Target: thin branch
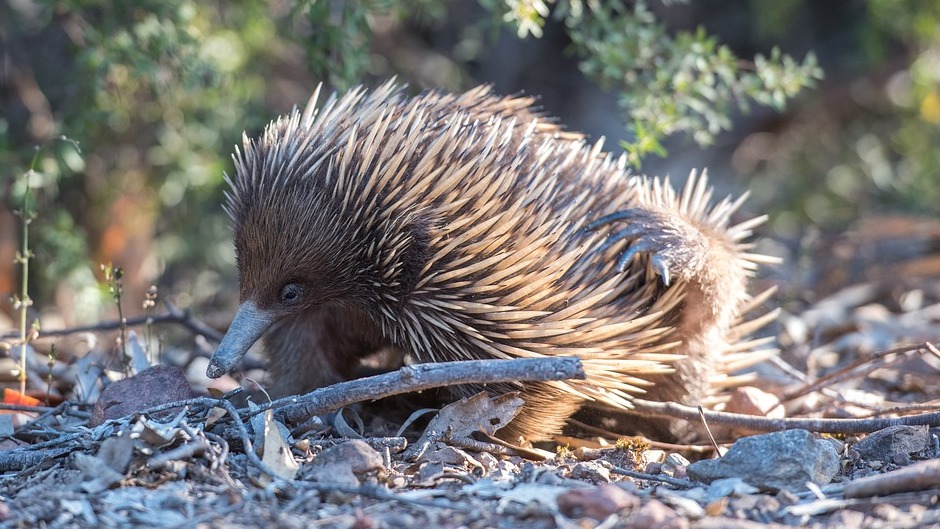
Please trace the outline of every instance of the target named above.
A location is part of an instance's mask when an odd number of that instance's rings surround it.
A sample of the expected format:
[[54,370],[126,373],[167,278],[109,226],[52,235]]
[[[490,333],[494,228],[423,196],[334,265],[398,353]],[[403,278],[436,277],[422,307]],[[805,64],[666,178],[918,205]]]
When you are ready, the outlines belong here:
[[688,480],[680,479],[665,475],[657,475],[625,469],[620,467],[613,467],[611,470],[613,473],[630,477],[637,479],[662,482],[671,485],[685,489],[692,489],[696,484]]
[[[140,316],[126,319],[124,323],[127,327],[139,326],[149,324],[156,324],[173,323],[181,325],[195,334],[204,336],[217,343],[221,341],[223,334],[202,321],[194,317],[190,310],[181,310],[167,301],[163,301],[167,309],[167,314],[151,316]],[[52,330],[42,330],[41,337],[62,336],[85,332],[97,332],[121,329],[122,322],[118,320],[105,321],[92,325]],[[11,332],[0,336],[1,340],[17,338],[19,333]]]
[[892,362],[894,360],[886,357],[897,354],[909,355],[916,353],[922,354],[937,349],[928,342],[920,345],[907,345],[876,353],[853,362],[839,369],[818,378],[813,382],[800,387],[793,391],[787,393],[781,397],[781,402],[787,402],[832,384],[845,380],[863,376]]
[[670,402],[658,402],[635,399],[633,412],[640,415],[674,418],[694,422],[700,421],[702,416],[711,424],[718,424],[755,432],[767,432],[791,429],[802,429],[822,433],[865,433],[875,431],[892,426],[904,425],[913,426],[917,425],[940,426],[940,411],[893,418],[830,419],[822,418],[796,418],[774,419],[758,416],[709,410],[702,410],[701,414],[698,408]]

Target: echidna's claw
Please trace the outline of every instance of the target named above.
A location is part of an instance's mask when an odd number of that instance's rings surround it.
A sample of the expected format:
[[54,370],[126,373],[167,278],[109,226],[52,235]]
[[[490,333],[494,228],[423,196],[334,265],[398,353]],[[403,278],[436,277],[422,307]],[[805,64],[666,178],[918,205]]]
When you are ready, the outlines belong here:
[[601,226],[620,220],[630,220],[638,210],[637,208],[631,209],[621,210],[604,216],[589,223],[581,229],[584,231],[591,231]]
[[656,272],[661,276],[664,286],[669,286],[671,282],[671,278],[669,268],[660,254],[654,254],[651,259],[651,264]]
[[623,240],[636,239],[644,235],[644,226],[639,223],[635,224],[632,224],[618,231],[608,235],[606,239],[596,250],[598,253],[602,253],[615,244]]
[[614,245],[625,240],[629,241],[629,246],[616,261],[617,270],[622,273],[627,269],[630,263],[637,255],[648,253],[650,266],[662,279],[664,285],[669,286],[674,278],[692,273],[700,266],[701,258],[707,250],[707,241],[699,230],[671,214],[665,214],[657,210],[644,208],[632,208],[607,215],[587,224],[583,230],[595,230],[605,225],[620,221],[627,221],[629,225],[608,235],[605,241],[598,246],[596,251],[601,254]]

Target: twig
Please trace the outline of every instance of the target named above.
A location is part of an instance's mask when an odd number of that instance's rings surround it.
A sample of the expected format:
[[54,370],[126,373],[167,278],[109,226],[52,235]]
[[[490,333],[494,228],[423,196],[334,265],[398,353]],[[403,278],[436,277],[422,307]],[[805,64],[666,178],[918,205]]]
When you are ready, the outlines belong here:
[[[62,405],[55,407],[50,407],[26,405],[2,403],[0,403],[0,410],[10,411],[25,412],[43,413],[43,417],[49,413],[53,413],[60,409]],[[38,417],[35,419],[39,419],[42,417]]]
[[[181,310],[168,302],[164,301],[168,314],[127,318],[124,324],[128,327],[132,327],[150,324],[176,323],[181,325],[195,334],[203,335],[207,338],[216,342],[220,342],[223,334],[193,316],[189,310]],[[93,325],[42,331],[42,336],[46,337],[55,336],[64,336],[84,332],[94,332],[121,329],[122,321],[104,321]],[[16,338],[20,333],[11,332],[0,336],[0,339],[9,339]]]
[[[87,431],[79,432],[63,435],[58,438],[26,446],[15,448],[11,450],[0,452],[0,456],[4,456],[15,453],[20,452],[44,450],[44,449],[77,440],[88,435]],[[10,469],[0,468],[0,471],[5,471]]]
[[208,431],[202,430],[203,435],[205,435],[208,440],[214,442],[219,445],[219,452],[214,459],[210,461],[211,467],[213,470],[219,466],[224,464],[229,452],[229,444],[224,438],[214,433]]
[[36,147],[30,168],[26,175],[23,208],[20,213],[22,221],[22,232],[21,249],[17,252],[15,260],[21,267],[22,272],[21,283],[21,292],[19,297],[14,296],[14,307],[19,310],[20,322],[19,342],[20,348],[20,355],[18,379],[20,394],[26,394],[27,373],[26,369],[27,361],[27,347],[31,337],[27,333],[27,314],[32,302],[28,292],[29,276],[29,265],[30,259],[33,255],[29,247],[29,226],[33,218],[29,208],[30,184],[30,178],[35,172],[35,168],[41,152],[41,147]]
[[692,489],[696,484],[690,481],[663,475],[656,475],[624,469],[620,467],[613,467],[611,471],[614,473],[638,479],[661,482],[686,489]]
[[121,359],[125,374],[130,375],[130,364],[127,352],[127,321],[124,315],[122,303],[123,289],[123,277],[124,273],[123,268],[110,263],[106,265],[102,264],[101,269],[104,273],[108,285],[109,291],[116,306],[118,314],[120,334],[120,339]]
[[[368,437],[360,439],[374,449],[379,450],[388,449],[396,453],[403,451],[407,446],[407,440],[403,437]],[[329,438],[325,439],[307,439],[310,445],[320,447],[327,448],[350,441],[352,439],[336,438]]]
[[905,414],[911,414],[915,412],[932,412],[940,409],[940,401],[934,400],[929,402],[916,404],[904,405],[895,405],[885,408],[872,410],[871,413],[863,418],[872,417],[876,417],[885,415],[896,414],[900,415]]
[[300,396],[293,396],[277,400],[250,413],[255,414],[270,408],[275,408],[275,417],[283,422],[298,423],[310,417],[333,411],[357,402],[374,400],[395,395],[446,386],[464,384],[482,384],[527,381],[548,381],[586,378],[580,360],[576,357],[555,357],[502,360],[479,360],[422,364],[404,367],[394,372],[335,384]]
[[940,487],[940,460],[927,460],[914,463],[907,467],[888,473],[860,478],[845,484],[844,492],[845,498],[857,498],[877,496],[885,496],[896,493],[918,491]]
[[154,456],[146,463],[146,467],[152,469],[161,469],[167,464],[172,461],[188,459],[200,455],[206,451],[209,447],[207,439],[202,437],[197,437],[175,448]]
[[71,452],[78,447],[63,447],[61,448],[44,450],[29,452],[12,452],[4,455],[2,459],[2,467],[0,471],[6,472],[13,470],[21,470],[38,465],[46,461]]
[[844,380],[863,376],[879,368],[893,360],[885,358],[895,354],[909,354],[918,353],[922,354],[936,349],[932,344],[928,343],[914,346],[907,345],[876,353],[870,356],[851,363],[793,391],[787,393],[781,397],[781,402],[787,402],[827,386]]
[[162,300],[169,316],[173,316],[177,320],[166,320],[169,321],[174,321],[181,324],[195,334],[202,335],[211,340],[217,343],[221,342],[223,334],[202,321],[193,316],[190,310],[183,311],[167,300]]
[[[199,397],[192,399],[188,399],[183,401],[167,403],[149,408],[132,415],[143,414],[151,415],[159,412],[182,407],[198,405],[210,408],[217,407],[224,409],[231,418],[243,447],[245,454],[251,463],[262,472],[268,475],[276,481],[280,480],[277,473],[270,469],[256,454],[250,437],[238,411],[228,400],[208,397]],[[105,425],[112,421],[107,421],[101,426]]]
[[[647,437],[631,435],[627,437],[641,437],[645,442],[649,443],[650,447],[670,451],[678,451],[698,453],[702,454],[715,451],[714,447],[709,445],[701,445],[670,443],[654,440]],[[568,424],[575,427],[579,430],[607,438],[620,438],[626,435],[579,421],[576,419],[569,419]]]
[[[803,429],[815,432],[836,433],[866,433],[897,425],[919,425],[936,426],[940,425],[940,411],[894,418],[832,419],[798,418],[775,419],[743,414],[703,410],[702,413],[709,423],[724,425],[746,430],[767,432],[791,429]],[[670,402],[658,402],[635,399],[633,412],[642,415],[674,418],[690,421],[698,421],[702,418],[697,408]]]
[[699,405],[696,408],[698,412],[701,422],[716,454],[720,454],[720,450],[718,444],[715,439],[714,435],[712,433],[708,423],[708,420],[705,415],[705,411],[703,406]]

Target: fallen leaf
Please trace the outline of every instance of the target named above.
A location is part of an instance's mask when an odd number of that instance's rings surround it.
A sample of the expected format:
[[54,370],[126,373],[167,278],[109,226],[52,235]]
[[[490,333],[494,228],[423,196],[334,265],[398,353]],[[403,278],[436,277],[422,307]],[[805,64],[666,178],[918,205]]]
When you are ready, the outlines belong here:
[[152,366],[152,362],[140,340],[136,332],[131,330],[127,334],[127,352],[132,373],[138,374],[144,372]]
[[421,437],[409,450],[405,457],[416,459],[428,449],[432,443],[445,439],[471,439],[474,433],[481,432],[490,437],[507,424],[517,415],[524,403],[516,391],[493,397],[484,392],[452,403],[442,408],[435,418],[431,420]]
[[126,473],[134,454],[135,441],[128,435],[110,437],[104,440],[98,450],[96,457],[102,461],[109,467],[122,475]]
[[[281,429],[273,418],[273,411],[269,409],[264,412],[264,444],[262,456],[262,462],[275,473],[276,477],[287,480],[293,479],[299,470],[299,464],[294,458],[289,447],[281,433]],[[265,482],[269,477],[262,474],[260,481]]]

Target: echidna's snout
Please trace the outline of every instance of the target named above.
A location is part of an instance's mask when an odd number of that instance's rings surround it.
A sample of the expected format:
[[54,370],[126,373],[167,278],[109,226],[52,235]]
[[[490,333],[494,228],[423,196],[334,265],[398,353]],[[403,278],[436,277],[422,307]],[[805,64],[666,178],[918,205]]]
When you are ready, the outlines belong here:
[[214,379],[218,378],[232,370],[238,362],[242,359],[249,349],[261,336],[267,329],[274,319],[272,312],[259,309],[251,300],[242,303],[239,308],[232,323],[212,357],[206,371],[207,376]]

